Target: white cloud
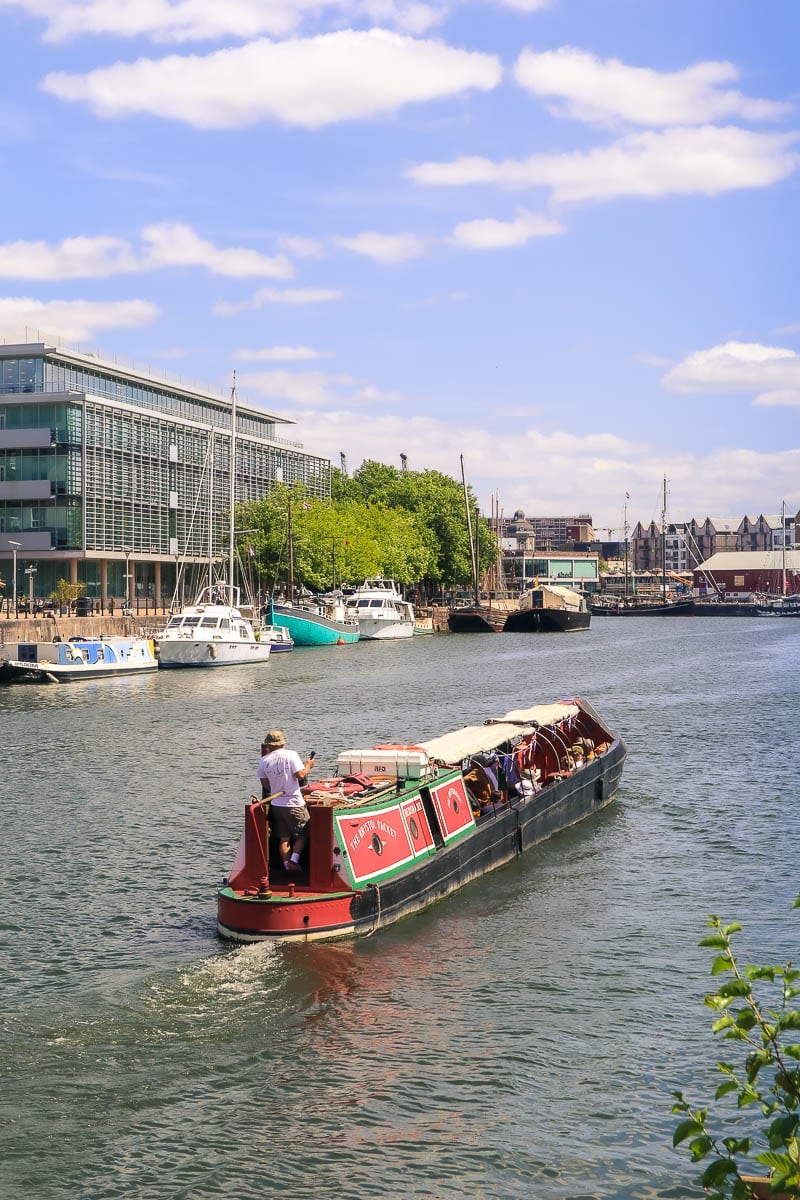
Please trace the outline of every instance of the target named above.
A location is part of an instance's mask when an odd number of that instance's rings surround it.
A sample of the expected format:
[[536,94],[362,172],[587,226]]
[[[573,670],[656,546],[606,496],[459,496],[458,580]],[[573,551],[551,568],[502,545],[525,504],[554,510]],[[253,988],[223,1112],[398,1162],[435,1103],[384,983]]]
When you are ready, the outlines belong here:
[[329,353],[321,352],[309,347],[301,346],[275,346],[258,350],[240,349],[234,352],[234,358],[239,361],[295,361],[320,359],[332,357]]
[[603,125],[621,120],[638,126],[704,124],[734,118],[750,120],[771,120],[789,112],[789,105],[767,100],[752,99],[721,86],[739,79],[739,71],[734,64],[723,62],[702,62],[675,72],[659,72],[649,68],[631,67],[615,59],[602,59],[591,53],[567,46],[537,54],[529,48],[523,51],[514,68],[515,79],[523,87],[537,96],[554,97],[565,103],[555,113]]
[[450,97],[471,89],[489,90],[499,83],[503,69],[496,56],[452,48],[441,42],[417,40],[381,29],[351,30],[275,43],[266,39],[203,56],[169,56],[160,60],[146,59],[99,68],[86,74],[50,73],[42,82],[43,89],[62,100],[87,104],[99,117],[118,117],[140,113],[183,121],[199,129],[238,129],[266,119],[314,129],[340,121],[371,118],[392,113],[405,104]]
[[250,299],[236,303],[221,301],[213,305],[212,312],[221,316],[232,316],[242,312],[258,310],[268,304],[302,305],[332,302],[342,298],[341,291],[334,289],[317,289],[309,288],[287,289],[261,288]]
[[755,394],[754,403],[760,406],[800,406],[800,356],[792,350],[753,343],[731,341],[706,350],[696,351],[672,368],[662,379],[667,390],[683,393]]
[[800,155],[793,148],[800,134],[758,133],[732,127],[705,126],[697,129],[681,128],[631,134],[611,144],[585,152],[535,155],[527,159],[496,162],[480,157],[466,157],[447,163],[424,163],[411,168],[410,175],[417,183],[444,186],[462,186],[479,183],[514,188],[548,187],[554,201],[569,202],[610,199],[621,196],[657,196],[700,193],[710,195],[739,188],[768,186],[789,177],[800,164]]
[[[118,328],[138,328],[151,324],[159,315],[159,308],[150,302],[139,300],[108,302],[98,302],[82,300],[68,301],[59,300],[44,302],[31,298],[0,298],[0,331],[18,336],[25,327],[29,333],[34,330],[72,342],[90,339],[103,330]],[[21,336],[20,340],[29,340]]]
[[418,236],[408,233],[390,234],[368,231],[352,237],[338,237],[334,239],[337,245],[354,253],[384,264],[395,264],[422,256],[425,252],[425,244]]
[[36,280],[60,280],[78,278],[103,278],[122,273],[137,271],[137,260],[129,243],[119,237],[70,237],[54,247],[41,241],[35,242],[18,241],[0,245],[0,277]]
[[542,215],[519,209],[514,220],[505,222],[495,219],[477,219],[460,223],[454,228],[451,239],[454,243],[473,249],[483,250],[514,247],[524,245],[533,238],[553,236],[565,232],[565,226],[559,222]]
[[540,419],[532,429],[519,420],[505,432],[459,419],[458,425],[435,417],[404,412],[371,412],[368,422],[356,408],[328,406],[304,413],[297,432],[307,450],[338,461],[339,451],[345,451],[352,471],[366,458],[400,466],[399,453],[407,451],[411,470],[435,469],[459,477],[459,453],[464,453],[466,476],[488,513],[492,498],[498,496],[506,514],[519,508],[528,513],[590,511],[597,529],[611,526],[622,537],[622,509],[626,490],[631,492],[629,517],[649,519],[657,480],[666,474],[670,482],[672,516],[677,520],[719,512],[740,513],[763,510],[765,496],[785,496],[790,507],[800,508],[800,449],[763,453],[734,446],[702,453],[676,451],[666,455],[663,447],[596,432],[580,436],[560,431],[542,432]]
[[323,247],[319,240],[313,238],[287,235],[279,238],[278,244],[286,253],[298,258],[314,258],[321,257],[323,253]]
[[531,13],[544,10],[552,4],[555,0],[497,0],[500,6],[509,8],[520,12]]
[[56,0],[0,0],[0,8],[19,8],[46,22],[45,41],[58,42],[82,36],[149,37],[152,41],[179,43],[217,39],[227,36],[249,39],[263,35],[286,36],[298,30],[306,18],[317,16],[327,10],[341,19],[370,18],[414,34],[423,33],[443,20],[447,11],[438,3],[424,3],[419,0],[225,0],[180,0],[176,3],[158,0]]
[[51,281],[78,278],[106,278],[114,275],[175,267],[203,267],[214,274],[232,277],[291,277],[293,270],[291,262],[283,256],[268,257],[256,251],[242,248],[220,249],[197,235],[188,225],[173,222],[147,226],[141,233],[144,250],[138,254],[127,240],[108,236],[69,238],[53,246],[40,242],[16,242],[0,244],[0,277]]
[[219,249],[210,242],[201,238],[187,225],[178,222],[153,225],[142,230],[142,239],[148,248],[142,269],[179,266],[184,267],[202,266],[213,274],[231,277],[260,277],[289,278],[294,274],[291,262],[284,256],[268,257],[252,249],[242,248]]
[[238,378],[240,385],[257,393],[261,398],[273,401],[280,401],[305,408],[326,408],[352,405],[363,406],[400,400],[402,396],[397,392],[383,392],[371,385],[362,382],[347,374],[332,374],[316,371],[272,371],[239,374]]

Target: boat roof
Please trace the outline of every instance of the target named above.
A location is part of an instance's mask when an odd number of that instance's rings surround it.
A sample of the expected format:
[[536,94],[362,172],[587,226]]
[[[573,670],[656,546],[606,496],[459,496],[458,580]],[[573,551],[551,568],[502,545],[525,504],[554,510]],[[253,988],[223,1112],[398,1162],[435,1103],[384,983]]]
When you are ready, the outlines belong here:
[[419,748],[425,751],[430,758],[445,763],[456,763],[473,754],[495,749],[500,745],[526,732],[531,732],[540,726],[548,726],[578,714],[580,710],[579,705],[573,701],[564,701],[552,704],[535,706],[531,708],[513,710],[501,717],[479,726],[468,726],[429,741],[419,743]]

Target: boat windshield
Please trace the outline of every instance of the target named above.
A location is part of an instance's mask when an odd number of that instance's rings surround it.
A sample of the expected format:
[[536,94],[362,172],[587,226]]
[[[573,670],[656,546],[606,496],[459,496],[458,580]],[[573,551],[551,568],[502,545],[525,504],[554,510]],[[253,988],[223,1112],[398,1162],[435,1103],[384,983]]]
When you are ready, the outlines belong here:
[[200,623],[200,627],[206,629],[216,629],[218,625],[218,618],[214,617],[203,617]]

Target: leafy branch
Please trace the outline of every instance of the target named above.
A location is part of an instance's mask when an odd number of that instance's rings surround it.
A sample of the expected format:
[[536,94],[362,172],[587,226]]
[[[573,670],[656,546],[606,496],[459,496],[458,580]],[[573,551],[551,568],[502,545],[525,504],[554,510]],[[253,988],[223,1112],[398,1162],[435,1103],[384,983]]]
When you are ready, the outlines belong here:
[[[705,995],[704,1003],[715,1015],[711,1032],[723,1041],[737,1043],[745,1053],[739,1064],[719,1060],[715,1067],[724,1078],[715,1091],[715,1101],[734,1097],[738,1111],[752,1109],[754,1136],[738,1136],[742,1116],[735,1117],[736,1134],[723,1135],[717,1131],[721,1117],[710,1118],[708,1108],[692,1108],[679,1090],[671,1111],[682,1118],[673,1132],[673,1147],[686,1142],[693,1162],[706,1162],[699,1181],[714,1200],[745,1200],[763,1194],[745,1172],[748,1161],[766,1167],[769,1173],[769,1194],[800,1198],[800,1066],[800,1043],[791,1040],[800,1028],[800,1010],[794,1005],[800,993],[800,972],[790,961],[783,965],[740,966],[731,941],[742,928],[739,923],[724,924],[713,914],[706,924],[713,931],[698,944],[716,952],[711,969],[712,976],[726,976],[715,992]],[[800,895],[792,906],[800,907]]]

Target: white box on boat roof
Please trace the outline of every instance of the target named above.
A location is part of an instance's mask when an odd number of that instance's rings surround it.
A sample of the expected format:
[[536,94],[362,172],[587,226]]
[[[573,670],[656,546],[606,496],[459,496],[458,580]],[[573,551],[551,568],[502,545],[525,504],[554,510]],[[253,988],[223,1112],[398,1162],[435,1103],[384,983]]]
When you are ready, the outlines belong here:
[[359,774],[375,778],[418,780],[428,773],[429,765],[428,755],[423,750],[413,747],[398,746],[382,748],[345,750],[339,754],[337,760],[337,774],[341,776]]

